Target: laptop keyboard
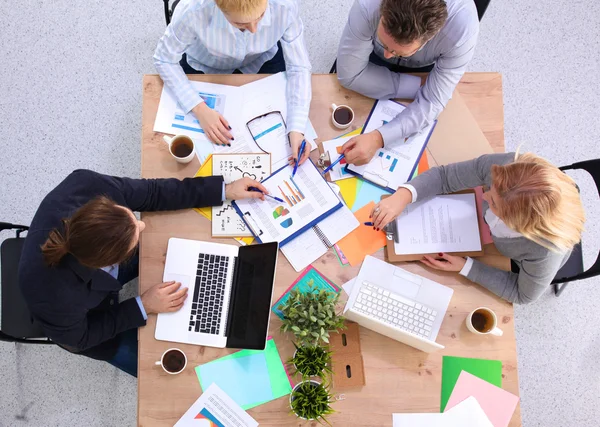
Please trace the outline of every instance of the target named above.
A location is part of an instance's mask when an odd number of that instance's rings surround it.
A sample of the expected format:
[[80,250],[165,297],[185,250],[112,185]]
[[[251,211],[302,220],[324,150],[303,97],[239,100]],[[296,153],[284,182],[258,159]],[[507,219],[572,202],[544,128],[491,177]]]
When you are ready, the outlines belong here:
[[209,254],[199,254],[196,281],[192,303],[192,307],[190,316],[189,331],[193,331],[208,334],[219,335],[221,330],[220,322],[223,306],[224,293],[229,263],[229,257]]
[[404,297],[377,286],[365,280],[362,284],[356,300],[352,309],[388,324],[393,327],[398,328],[425,338],[429,338],[431,334],[433,323],[437,315],[437,311]]

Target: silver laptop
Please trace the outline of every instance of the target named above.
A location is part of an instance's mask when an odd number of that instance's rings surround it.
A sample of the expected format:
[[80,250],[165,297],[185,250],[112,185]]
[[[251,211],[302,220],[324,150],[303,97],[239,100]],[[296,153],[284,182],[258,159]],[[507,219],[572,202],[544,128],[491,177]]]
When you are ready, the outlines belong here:
[[159,314],[157,320],[155,338],[160,340],[200,345],[204,346],[252,349],[264,349],[266,344],[278,251],[278,243],[270,243],[247,246],[237,246],[174,238],[170,238],[168,245],[163,281],[178,281],[188,288],[188,295],[182,308],[176,312]]
[[355,281],[344,313],[347,318],[367,328],[428,353],[445,347],[435,342],[453,293],[452,289],[371,256],[367,256]]

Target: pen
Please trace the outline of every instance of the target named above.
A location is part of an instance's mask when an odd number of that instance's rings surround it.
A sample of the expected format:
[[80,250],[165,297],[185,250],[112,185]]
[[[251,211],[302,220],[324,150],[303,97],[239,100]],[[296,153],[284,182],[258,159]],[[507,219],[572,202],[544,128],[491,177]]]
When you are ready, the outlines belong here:
[[249,187],[248,189],[251,191],[259,192],[263,194],[265,196],[275,200],[281,203],[282,203],[285,201],[277,197],[272,196],[263,192],[259,189],[255,187]]
[[303,139],[299,151],[291,177],[293,178],[295,175],[298,167],[299,161],[303,154],[304,148],[305,150],[306,141],[307,140]]
[[344,153],[343,155],[342,153],[337,159],[320,174],[324,175],[329,171],[345,157]]
[[372,222],[364,222],[364,225],[367,226],[374,226],[374,223]]

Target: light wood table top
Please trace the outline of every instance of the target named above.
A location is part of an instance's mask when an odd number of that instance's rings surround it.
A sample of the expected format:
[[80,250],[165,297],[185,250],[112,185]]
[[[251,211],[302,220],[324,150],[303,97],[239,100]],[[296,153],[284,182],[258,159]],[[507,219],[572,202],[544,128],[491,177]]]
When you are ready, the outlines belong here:
[[[438,353],[427,354],[361,327],[361,344],[365,370],[366,384],[363,388],[340,390],[347,398],[332,405],[337,412],[328,419],[335,426],[391,426],[393,412],[439,412],[440,401],[442,355],[448,355],[502,360],[503,367],[503,388],[518,395],[517,356],[514,329],[513,306],[459,275],[429,270],[418,263],[403,263],[401,267],[455,289],[454,294],[437,339],[446,348]],[[156,315],[150,315],[146,326],[139,329],[138,422],[141,426],[172,426],[201,394],[201,388],[194,370],[196,366],[235,351],[157,341],[154,337]],[[143,213],[147,227],[141,236],[140,253],[140,292],[162,281],[167,244],[170,236],[235,244],[232,239],[211,239],[210,222],[192,210],[165,213]],[[178,165],[170,156],[160,134],[152,132],[163,83],[157,75],[146,75],[143,80],[142,173],[143,178],[178,177],[192,177],[200,166],[196,159],[188,165]],[[467,73],[458,85],[459,92],[494,149],[504,152],[502,88],[501,76],[497,73]],[[312,75],[313,93],[310,117],[321,140],[331,139],[341,133],[330,124],[330,103],[351,105],[356,114],[355,124],[363,124],[374,101],[340,87],[335,75]],[[263,426],[285,426],[308,425],[290,414],[288,399],[281,398],[248,411]],[[464,323],[468,313],[479,306],[488,306],[497,312],[503,337],[476,336],[468,331]],[[358,268],[341,266],[331,250],[312,265],[337,284],[341,285],[358,274]],[[166,374],[154,364],[165,350],[176,345],[188,356],[188,366],[182,374],[174,376]],[[280,256],[276,276],[274,299],[278,298],[298,276],[284,256]],[[271,313],[271,331],[284,362],[293,352],[291,336],[279,334],[280,320]],[[196,80],[234,85],[240,85],[262,77],[251,75],[208,75],[191,77]],[[494,248],[487,248],[487,260],[506,269],[506,259],[494,254]],[[511,420],[511,426],[521,426],[520,406]],[[375,256],[384,257],[382,249]]]

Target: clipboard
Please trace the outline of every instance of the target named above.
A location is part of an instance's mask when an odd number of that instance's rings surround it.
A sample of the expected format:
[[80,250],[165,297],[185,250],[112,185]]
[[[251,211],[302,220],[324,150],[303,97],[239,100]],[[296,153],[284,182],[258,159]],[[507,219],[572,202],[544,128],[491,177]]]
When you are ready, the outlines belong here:
[[[407,254],[403,254],[399,255],[395,253],[394,243],[393,239],[388,239],[385,249],[386,259],[391,263],[411,261],[419,261],[424,255],[428,255],[435,257],[437,253]],[[481,231],[482,225],[481,221],[482,216],[480,215],[481,207],[476,203],[479,238],[481,247],[481,251],[451,252],[447,254],[464,257],[479,257],[484,255],[483,242],[481,236]],[[475,196],[475,191],[472,189],[467,189],[449,194],[467,194],[471,193]],[[383,195],[382,199],[391,196]]]
[[[327,183],[327,187],[331,192],[332,196],[339,201],[337,205],[303,226],[298,230],[292,234],[278,242],[280,248],[304,232],[308,230],[336,211],[342,208],[344,205],[337,197],[331,188]],[[232,204],[238,214],[244,221],[251,232],[259,243],[268,243],[267,241],[263,241],[264,237],[264,233],[256,220],[252,216],[250,212],[243,212],[236,201],[233,201]],[[264,183],[277,174],[289,166],[285,165],[273,173],[261,182]],[[308,160],[318,173],[318,168],[310,158]],[[326,182],[324,177],[319,173],[322,179]]]
[[[404,182],[408,182],[414,174],[421,158],[425,152],[432,135],[437,125],[438,120],[434,120],[433,124],[425,139],[425,142],[418,156],[417,156],[406,181]],[[398,189],[390,187],[379,181],[375,180],[371,177],[363,175],[358,172],[354,171],[349,168],[350,165],[346,165],[344,169],[347,172],[351,174],[367,181],[378,187],[390,192],[393,193]],[[369,123],[377,105],[380,100],[375,100],[372,108],[361,130],[361,134],[363,134]],[[393,99],[387,100],[393,102],[406,108],[406,105]]]

